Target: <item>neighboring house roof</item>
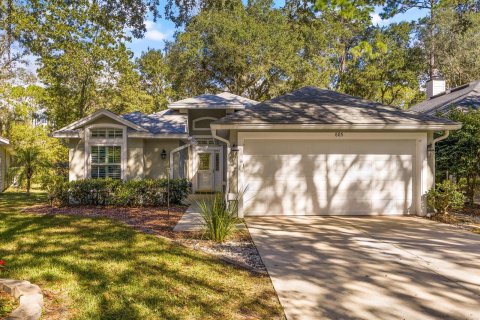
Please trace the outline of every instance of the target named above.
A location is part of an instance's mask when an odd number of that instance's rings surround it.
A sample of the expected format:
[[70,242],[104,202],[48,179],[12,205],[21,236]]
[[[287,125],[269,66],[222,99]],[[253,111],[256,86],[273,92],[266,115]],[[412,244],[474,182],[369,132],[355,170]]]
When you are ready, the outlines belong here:
[[9,140],[5,138],[1,137],[0,138],[0,145],[4,145],[9,146],[10,144]]
[[232,94],[233,93],[224,92],[216,95],[210,94],[205,94],[190,98],[185,99],[178,101],[169,104],[168,108],[173,109],[243,109],[250,106],[258,103],[258,102],[244,97]]
[[239,127],[253,129],[259,129],[272,127],[281,128],[304,128],[379,129],[429,129],[433,130],[440,129],[458,129],[461,125],[446,119],[439,118],[410,111],[406,111],[333,91],[312,87],[305,87],[293,92],[253,106],[247,109],[236,112],[214,122],[212,128],[217,129]]
[[53,136],[59,138],[72,138],[79,137],[79,132],[77,129],[101,116],[106,116],[127,126],[129,131],[129,136],[147,137],[178,138],[188,138],[186,127],[187,116],[176,112],[173,110],[167,110],[149,115],[146,115],[140,112],[134,112],[119,116],[107,110],[102,109],[63,128],[53,133]]
[[417,112],[435,115],[439,113],[447,113],[452,107],[469,108],[480,109],[480,80],[478,80],[462,86],[451,89],[442,94],[434,96],[410,108],[412,110]]

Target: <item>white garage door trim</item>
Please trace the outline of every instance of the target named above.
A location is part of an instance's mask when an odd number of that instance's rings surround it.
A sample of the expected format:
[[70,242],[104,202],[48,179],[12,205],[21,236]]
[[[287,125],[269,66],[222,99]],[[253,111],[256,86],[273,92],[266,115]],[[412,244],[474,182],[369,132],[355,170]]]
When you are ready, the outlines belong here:
[[[245,190],[246,184],[244,170],[244,165],[243,148],[246,140],[251,140],[255,139],[262,140],[270,139],[275,140],[362,140],[366,141],[385,140],[410,140],[415,141],[415,163],[413,170],[413,203],[415,214],[424,215],[426,211],[425,202],[421,199],[427,190],[428,180],[427,143],[427,132],[418,132],[414,133],[410,132],[343,132],[336,131],[334,132],[238,132],[238,168],[239,190]],[[243,217],[244,213],[243,198],[241,198],[239,204],[239,217]]]

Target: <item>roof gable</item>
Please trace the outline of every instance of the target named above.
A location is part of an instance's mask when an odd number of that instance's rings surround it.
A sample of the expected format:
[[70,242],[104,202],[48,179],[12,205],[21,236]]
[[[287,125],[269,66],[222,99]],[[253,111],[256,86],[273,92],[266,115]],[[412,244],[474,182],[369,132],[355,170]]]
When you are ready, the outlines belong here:
[[69,131],[77,129],[101,117],[107,117],[128,127],[134,130],[142,132],[149,132],[146,129],[110,111],[105,109],[100,109],[95,112],[64,127],[55,132]]

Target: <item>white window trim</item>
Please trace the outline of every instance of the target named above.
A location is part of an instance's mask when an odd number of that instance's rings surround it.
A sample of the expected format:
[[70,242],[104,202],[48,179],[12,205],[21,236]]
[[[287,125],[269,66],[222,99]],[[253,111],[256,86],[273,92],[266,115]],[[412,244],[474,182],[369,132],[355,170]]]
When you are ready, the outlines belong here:
[[[100,124],[95,124],[85,127],[85,131],[84,135],[85,139],[85,178],[91,178],[91,146],[121,146],[121,179],[126,180],[127,159],[127,127],[123,125],[120,125],[108,123],[98,123]],[[105,138],[91,138],[91,129],[95,128],[114,128],[123,130],[122,138],[115,138],[111,139]]]
[[193,124],[193,130],[202,131],[209,131],[212,129],[209,127],[197,127],[196,125],[198,121],[208,120],[212,120],[213,121],[218,120],[217,118],[213,117],[202,117],[195,119],[192,124]]

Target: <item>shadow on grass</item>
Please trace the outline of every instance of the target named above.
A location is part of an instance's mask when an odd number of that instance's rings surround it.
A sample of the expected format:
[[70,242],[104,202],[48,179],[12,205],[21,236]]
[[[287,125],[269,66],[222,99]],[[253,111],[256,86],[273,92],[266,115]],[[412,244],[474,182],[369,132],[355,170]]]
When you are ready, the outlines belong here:
[[109,219],[56,215],[28,215],[28,209],[21,213],[19,209],[45,200],[45,195],[38,193],[28,197],[20,193],[7,192],[0,196],[0,256],[7,261],[9,267],[2,272],[1,276],[30,280],[43,288],[64,294],[66,298],[61,302],[69,308],[71,318],[87,319],[272,319],[284,317],[281,308],[268,278],[254,275],[234,268],[215,259],[155,237],[139,233],[130,228]]

